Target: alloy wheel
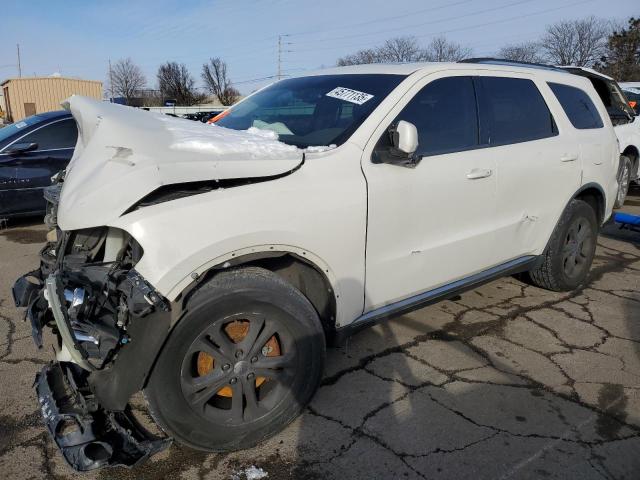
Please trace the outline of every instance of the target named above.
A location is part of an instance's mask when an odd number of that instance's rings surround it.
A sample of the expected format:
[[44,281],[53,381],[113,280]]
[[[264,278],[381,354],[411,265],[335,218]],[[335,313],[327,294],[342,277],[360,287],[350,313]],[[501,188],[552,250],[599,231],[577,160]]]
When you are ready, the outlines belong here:
[[194,411],[211,421],[228,425],[240,425],[257,420],[275,408],[288,394],[295,374],[296,358],[295,345],[283,322],[252,313],[244,313],[216,321],[202,332],[192,343],[183,360],[181,368],[181,386],[184,397]]
[[617,198],[619,204],[621,207],[626,198],[629,189],[630,181],[630,169],[628,164],[625,164],[621,171],[619,175],[618,182],[619,186]]
[[568,230],[562,253],[564,273],[570,278],[575,278],[582,274],[584,269],[588,267],[590,254],[595,240],[590,224],[586,218],[580,217],[574,220]]

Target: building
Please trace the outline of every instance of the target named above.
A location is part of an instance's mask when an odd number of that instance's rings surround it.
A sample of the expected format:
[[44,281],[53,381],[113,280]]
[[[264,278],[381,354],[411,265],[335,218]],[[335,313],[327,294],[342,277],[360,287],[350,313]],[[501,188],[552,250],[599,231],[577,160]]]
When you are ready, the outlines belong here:
[[56,76],[57,77],[32,77],[14,78],[6,80],[0,84],[4,96],[5,118],[10,121],[15,122],[34,114],[61,109],[60,103],[65,99],[74,94],[83,95],[97,99],[102,99],[102,82],[98,81],[76,79]]

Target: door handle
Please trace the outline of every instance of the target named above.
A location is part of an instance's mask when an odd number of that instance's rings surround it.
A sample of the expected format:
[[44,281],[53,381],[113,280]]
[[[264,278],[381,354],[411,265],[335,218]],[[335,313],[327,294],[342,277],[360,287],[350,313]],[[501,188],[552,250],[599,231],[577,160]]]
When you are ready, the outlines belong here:
[[468,172],[466,176],[466,178],[472,180],[479,179],[488,177],[492,175],[492,170],[490,169],[481,169],[475,168]]
[[565,155],[560,158],[561,162],[569,162],[576,161],[578,157],[576,154],[569,154]]

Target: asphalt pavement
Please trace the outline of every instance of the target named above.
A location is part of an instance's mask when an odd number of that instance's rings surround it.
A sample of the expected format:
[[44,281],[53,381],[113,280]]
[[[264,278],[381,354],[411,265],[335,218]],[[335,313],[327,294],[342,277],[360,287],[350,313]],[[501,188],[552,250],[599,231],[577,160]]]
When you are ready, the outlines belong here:
[[[121,479],[250,479],[509,479],[536,478],[567,479],[640,479],[640,234],[630,234],[608,225],[598,239],[597,256],[587,284],[577,292],[552,294],[512,278],[502,279],[448,301],[405,315],[355,335],[342,347],[328,351],[325,379],[305,413],[280,434],[253,449],[229,454],[206,454],[175,445],[136,469],[115,468],[79,475],[68,468],[43,428],[32,388],[35,373],[52,357],[51,346],[38,351],[31,340],[30,328],[12,302],[9,288],[17,276],[37,266],[37,255],[46,235],[38,219],[10,223],[0,234],[0,478],[15,480],[48,478]],[[640,214],[640,188],[633,189],[623,211]],[[137,409],[143,408],[143,400],[136,398]]]

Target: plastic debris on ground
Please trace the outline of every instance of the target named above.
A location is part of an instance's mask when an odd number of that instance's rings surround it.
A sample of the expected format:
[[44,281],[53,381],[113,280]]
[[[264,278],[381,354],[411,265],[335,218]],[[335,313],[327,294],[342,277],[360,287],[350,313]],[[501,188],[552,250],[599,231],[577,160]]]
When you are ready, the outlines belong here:
[[245,469],[234,473],[231,478],[233,480],[259,480],[267,478],[269,476],[268,473],[261,468],[255,467],[253,464]]

